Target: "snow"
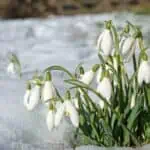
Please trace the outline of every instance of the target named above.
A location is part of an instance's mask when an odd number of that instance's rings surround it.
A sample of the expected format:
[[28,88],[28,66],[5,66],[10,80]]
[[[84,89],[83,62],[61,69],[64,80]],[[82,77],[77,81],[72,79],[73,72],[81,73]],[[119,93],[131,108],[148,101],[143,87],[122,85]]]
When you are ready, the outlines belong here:
[[[41,105],[32,112],[27,112],[23,105],[23,98],[25,90],[25,81],[30,78],[36,70],[42,70],[51,65],[62,65],[72,71],[80,62],[84,63],[86,68],[89,68],[91,64],[98,62],[97,52],[95,48],[95,41],[102,29],[97,26],[97,22],[101,24],[106,20],[112,19],[121,28],[126,20],[128,20],[142,27],[145,37],[148,38],[146,42],[150,41],[150,37],[148,35],[150,32],[149,23],[150,25],[150,20],[149,16],[137,16],[127,13],[113,13],[111,14],[92,15],[61,17],[50,17],[46,19],[9,20],[0,20],[0,48],[1,46],[0,55],[0,100],[0,150],[36,150],[40,149],[45,150],[57,149],[61,150],[63,147],[70,147],[70,139],[72,138],[72,134],[70,134],[73,129],[68,120],[64,120],[59,128],[55,129],[52,133],[49,132],[46,125],[46,115],[48,110]],[[15,52],[18,56],[21,62],[22,66],[23,75],[22,79],[11,78],[6,74],[7,56],[9,51]],[[63,74],[54,72],[53,75],[55,75],[54,80],[56,87],[63,93],[64,86],[62,80]]]

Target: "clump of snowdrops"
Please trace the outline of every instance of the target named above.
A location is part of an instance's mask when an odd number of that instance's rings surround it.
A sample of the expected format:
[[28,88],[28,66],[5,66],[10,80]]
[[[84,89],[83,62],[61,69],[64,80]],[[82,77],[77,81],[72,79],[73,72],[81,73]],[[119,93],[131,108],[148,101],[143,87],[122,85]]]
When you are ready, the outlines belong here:
[[[142,34],[140,28],[128,22],[122,30],[121,32],[118,32],[112,21],[105,21],[105,28],[98,38],[97,43],[98,56],[101,61],[93,65],[89,70],[85,71],[84,67],[80,65],[75,69],[75,73],[72,73],[62,66],[50,66],[44,70],[44,75],[40,76],[35,76],[27,82],[27,89],[24,98],[24,104],[27,110],[31,111],[42,101],[49,111],[46,117],[46,121],[49,131],[51,131],[60,125],[64,117],[68,117],[73,125],[76,129],[75,138],[80,137],[83,144],[92,144],[109,147],[112,146],[139,146],[150,142],[150,86],[149,88],[150,80],[150,69],[149,60],[146,47],[145,47]],[[65,72],[68,76],[68,78],[64,80],[64,84],[70,85],[63,96],[61,96],[58,90],[54,85],[51,73],[54,70]],[[128,72],[127,67],[133,67],[133,71]],[[134,55],[138,53],[138,56]],[[90,96],[94,94],[96,96]]]

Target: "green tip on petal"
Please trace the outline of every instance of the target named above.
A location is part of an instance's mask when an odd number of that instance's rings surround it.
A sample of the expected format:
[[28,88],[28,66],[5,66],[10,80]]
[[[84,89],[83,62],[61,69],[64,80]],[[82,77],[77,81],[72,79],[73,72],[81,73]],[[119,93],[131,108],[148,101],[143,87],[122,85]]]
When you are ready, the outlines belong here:
[[28,80],[26,87],[27,90],[31,90],[31,84]]
[[82,66],[79,68],[80,74],[81,75],[82,75],[86,72],[84,72],[84,68]]
[[104,73],[104,77],[105,77],[109,78],[110,76],[109,71],[105,71]]
[[93,72],[97,72],[98,68],[99,70],[100,64],[95,64],[92,68],[92,69]]
[[129,33],[130,31],[130,27],[128,23],[124,29],[124,33]]
[[52,79],[51,73],[48,71],[46,73],[45,81],[51,81]]
[[111,29],[112,25],[112,21],[110,19],[109,21],[105,21],[105,28],[109,30]]
[[145,51],[142,51],[140,54],[140,58],[145,61],[148,61],[148,56]]
[[54,110],[55,109],[53,104],[51,103],[50,102],[49,109],[50,110]]
[[66,95],[65,93],[65,98],[69,100],[71,99],[71,95],[70,91],[67,90]]

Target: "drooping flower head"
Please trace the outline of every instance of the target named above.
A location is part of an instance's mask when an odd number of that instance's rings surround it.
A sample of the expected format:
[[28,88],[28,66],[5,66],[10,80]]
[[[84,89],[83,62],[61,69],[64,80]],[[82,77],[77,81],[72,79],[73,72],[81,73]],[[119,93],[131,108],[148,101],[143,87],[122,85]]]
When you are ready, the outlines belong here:
[[[107,70],[104,75],[104,76],[101,81],[99,81],[97,88],[97,92],[99,93],[109,102],[110,99],[112,94],[112,87],[111,82],[109,77],[109,73]],[[101,108],[104,108],[104,103],[101,99],[100,102],[101,103],[99,103]]]
[[106,28],[105,29],[100,35],[97,41],[97,49],[101,52],[103,52],[101,53],[105,56],[107,56],[111,55],[113,48],[113,38],[111,30],[111,23],[112,25],[111,21],[106,21],[105,24]]
[[147,54],[143,53],[141,53],[142,57],[141,55],[141,60],[138,72],[138,81],[139,85],[142,85],[144,83],[149,84],[150,82],[150,64],[149,63]]
[[56,91],[52,81],[51,73],[50,72],[46,72],[46,75],[44,84],[42,92],[42,99],[45,104],[46,102],[48,106],[49,105],[49,101],[54,98],[56,97]]

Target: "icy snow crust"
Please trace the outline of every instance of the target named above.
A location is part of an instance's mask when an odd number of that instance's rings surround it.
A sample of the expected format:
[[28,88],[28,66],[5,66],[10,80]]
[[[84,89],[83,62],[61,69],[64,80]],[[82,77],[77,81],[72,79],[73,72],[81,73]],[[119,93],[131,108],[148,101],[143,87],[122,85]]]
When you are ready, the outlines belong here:
[[[70,143],[72,127],[68,120],[64,120],[59,128],[55,129],[52,133],[49,133],[46,124],[46,119],[47,109],[42,106],[37,107],[33,112],[27,112],[23,105],[23,98],[25,90],[25,81],[30,78],[37,69],[41,70],[53,64],[62,65],[72,71],[80,62],[84,62],[87,69],[90,65],[99,61],[97,55],[95,43],[97,37],[103,26],[103,21],[111,19],[116,24],[122,27],[127,19],[128,20],[141,26],[144,34],[148,42],[148,36],[150,33],[150,27],[149,29],[150,20],[149,16],[134,16],[133,14],[123,13],[112,13],[114,14],[90,15],[85,16],[55,17],[51,17],[42,20],[40,19],[16,20],[9,21],[0,20],[0,96],[0,150],[39,150],[37,149],[48,150],[63,149],[62,143],[64,143],[64,147],[70,147]],[[11,78],[6,74],[6,65],[7,63],[6,58],[9,51],[15,52],[18,56],[22,64],[23,79]],[[64,74],[62,73],[54,72],[54,83],[63,94],[64,85],[61,81]],[[59,143],[59,145],[55,145],[54,143]],[[150,42],[150,35],[149,40]]]

